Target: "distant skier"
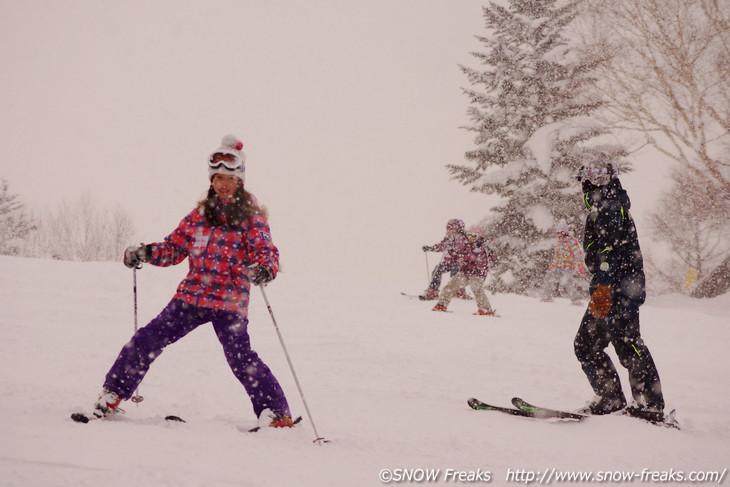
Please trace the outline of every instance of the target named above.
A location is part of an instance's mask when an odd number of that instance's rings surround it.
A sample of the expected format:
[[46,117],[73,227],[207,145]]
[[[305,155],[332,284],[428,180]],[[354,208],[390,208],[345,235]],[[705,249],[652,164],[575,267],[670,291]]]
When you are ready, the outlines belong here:
[[[630,205],[629,197],[609,165],[604,183],[598,186],[586,178],[583,182],[584,201],[590,212],[586,220],[583,246],[586,257],[585,262],[593,277],[590,287],[590,301],[574,342],[575,353],[596,395],[580,412],[591,414],[608,414],[626,408],[626,413],[653,421],[663,421],[664,402],[660,380],[654,361],[640,334],[639,306],[644,303],[646,295],[642,256],[634,223],[629,211]],[[613,344],[621,364],[628,369],[630,386],[634,402],[628,407],[615,366],[605,350],[609,343]]]
[[485,236],[470,233],[462,246],[455,251],[455,261],[458,266],[458,272],[444,288],[440,295],[438,303],[434,306],[433,311],[446,311],[451,300],[462,287],[469,285],[476,301],[478,309],[475,314],[491,316],[495,314],[483,288],[491,264],[496,261],[495,253],[488,247]]
[[120,402],[131,398],[153,362],[167,346],[177,341],[204,323],[211,322],[230,368],[245,389],[261,424],[273,427],[291,427],[293,423],[285,394],[271,371],[251,347],[247,328],[250,285],[264,285],[276,277],[279,265],[279,251],[272,241],[265,214],[252,194],[244,190],[245,172],[245,156],[242,143],[232,135],[224,137],[221,146],[209,156],[207,163],[210,183],[207,195],[162,242],[129,247],[124,254],[124,264],[131,269],[143,262],[162,267],[176,265],[187,258],[190,270],[170,302],[158,316],[136,332],[128,343],[124,345],[107,375],[93,411],[94,416],[101,418],[118,412]]
[[572,304],[580,305],[580,299],[579,276],[586,275],[586,269],[584,261],[584,255],[579,243],[572,231],[565,221],[561,220],[556,227],[557,241],[553,250],[553,258],[545,275],[541,289],[542,302],[551,302],[555,292],[556,285],[561,287],[567,294]]
[[[462,219],[450,219],[447,223],[446,230],[446,234],[442,241],[432,246],[422,246],[423,252],[445,252],[441,261],[433,270],[430,284],[425,292],[418,297],[422,300],[434,300],[438,298],[443,273],[449,272],[453,278],[459,270],[459,266],[456,253],[462,247],[466,241],[465,225]],[[466,297],[465,292],[462,288],[459,293],[462,298]]]

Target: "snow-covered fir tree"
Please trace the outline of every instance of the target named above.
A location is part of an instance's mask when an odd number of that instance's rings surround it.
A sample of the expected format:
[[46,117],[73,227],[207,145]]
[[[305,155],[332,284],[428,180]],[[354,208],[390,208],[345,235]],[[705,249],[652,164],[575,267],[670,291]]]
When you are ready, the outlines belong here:
[[473,88],[463,90],[471,102],[467,112],[471,122],[465,129],[475,133],[475,148],[466,153],[466,164],[447,166],[454,178],[474,191],[500,195],[503,199],[482,222],[499,261],[491,273],[493,290],[523,293],[539,284],[549,263],[550,251],[555,238],[554,225],[563,218],[581,237],[585,212],[580,198],[581,188],[574,176],[581,166],[600,167],[610,162],[620,169],[627,169],[627,164],[619,159],[625,154],[623,148],[613,145],[599,145],[595,138],[605,133],[600,125],[588,117],[600,107],[600,101],[589,96],[586,89],[593,81],[591,73],[601,60],[594,58],[582,58],[567,46],[563,31],[577,16],[577,3],[554,0],[510,0],[507,9],[493,2],[483,9],[488,36],[477,36],[485,51],[471,53],[482,63],[480,69],[461,66]]
[[19,199],[19,195],[10,193],[7,180],[3,179],[0,182],[0,255],[18,255],[22,242],[32,230],[36,229],[34,221],[24,212],[24,205]]

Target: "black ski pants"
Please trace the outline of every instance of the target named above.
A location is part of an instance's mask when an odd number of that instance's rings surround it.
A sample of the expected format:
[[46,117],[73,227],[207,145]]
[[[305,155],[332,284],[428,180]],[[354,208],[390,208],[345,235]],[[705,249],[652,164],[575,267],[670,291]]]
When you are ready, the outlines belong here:
[[609,343],[613,345],[622,366],[628,370],[630,386],[633,398],[638,404],[664,409],[664,401],[659,376],[651,354],[640,335],[639,318],[639,306],[632,302],[618,298],[613,304],[608,316],[598,319],[594,318],[589,309],[585,313],[574,342],[575,353],[596,395],[608,398],[625,400],[618,373],[611,359],[605,350]]

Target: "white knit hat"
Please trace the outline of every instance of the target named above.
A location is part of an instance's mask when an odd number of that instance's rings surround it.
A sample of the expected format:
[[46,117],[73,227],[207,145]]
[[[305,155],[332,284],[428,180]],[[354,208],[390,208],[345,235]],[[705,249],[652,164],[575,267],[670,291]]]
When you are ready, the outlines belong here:
[[[221,140],[221,146],[209,155],[208,162],[209,178],[212,179],[215,174],[231,175],[237,176],[242,182],[245,182],[245,167],[246,157],[243,151],[243,144],[236,136],[228,134]],[[235,158],[233,162],[229,163],[220,162],[216,163],[212,162],[214,154],[227,154],[231,155]]]
[[564,219],[561,219],[555,227],[555,230],[560,233],[568,233],[572,231],[570,227]]
[[485,234],[485,230],[483,226],[477,225],[473,225],[468,228],[467,233],[472,234],[479,236],[483,236]]

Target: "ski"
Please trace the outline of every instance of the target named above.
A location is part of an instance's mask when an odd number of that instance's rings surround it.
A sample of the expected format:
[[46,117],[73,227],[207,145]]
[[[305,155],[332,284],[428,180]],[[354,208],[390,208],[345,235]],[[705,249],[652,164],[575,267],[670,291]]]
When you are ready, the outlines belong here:
[[[246,430],[250,433],[258,432],[262,427],[261,426],[257,426],[248,430]],[[293,425],[296,425],[302,421],[302,416],[300,416],[293,420]]]
[[423,301],[435,301],[438,299],[436,298],[425,298],[424,295],[414,295],[403,292],[400,293],[400,294],[410,299],[417,299]]
[[[91,421],[104,419],[104,417],[100,417],[93,414],[88,414],[81,412],[77,412],[70,415],[71,419],[75,422],[85,424]],[[180,422],[185,423],[186,421],[179,417],[174,415],[167,415],[164,419],[169,422]]]
[[472,409],[479,410],[484,410],[495,411],[510,415],[526,417],[533,417],[529,412],[518,409],[513,408],[509,408],[491,405],[483,402],[475,398],[471,398],[466,402]]
[[97,417],[92,415],[90,416],[85,414],[85,413],[78,412],[76,413],[71,414],[71,418],[74,422],[81,423],[87,423],[91,420],[95,419],[99,419]]
[[[514,397],[511,401],[515,407],[522,410],[531,412],[535,415],[532,417],[545,418],[549,418],[570,419],[579,421],[591,416],[589,415],[551,409],[535,406],[519,398]],[[663,421],[656,421],[636,416],[631,415],[625,409],[612,414],[615,415],[626,416],[641,420],[653,425],[667,428],[680,429],[679,423],[676,419],[676,410],[673,410],[665,416]]]
[[564,411],[535,406],[519,398],[515,397],[511,402],[518,409],[529,412],[536,418],[553,418],[573,420],[579,421],[584,419],[588,416],[582,414]]
[[[401,292],[400,294],[410,299],[418,299],[424,301],[434,301],[437,299],[425,299],[421,296],[414,295],[408,294],[404,292]],[[495,310],[495,314],[491,315],[479,315],[477,316],[482,316],[501,317],[501,315],[497,314]],[[451,310],[443,311],[441,312],[453,313],[452,309]],[[472,299],[474,298],[468,297],[468,299]],[[476,312],[475,315],[477,315]]]
[[489,410],[511,415],[539,419],[550,419],[560,421],[580,421],[586,418],[586,416],[568,412],[543,408],[532,406],[517,398],[513,399],[513,404],[517,407],[517,401],[521,401],[520,405],[525,407],[519,407],[512,408],[496,406],[485,403],[475,398],[470,398],[467,402],[472,409],[479,410]]
[[494,314],[490,315],[480,315],[477,313],[473,313],[473,315],[478,316],[485,316],[497,318],[501,318],[502,316],[495,311],[497,310],[493,310],[494,312]]

